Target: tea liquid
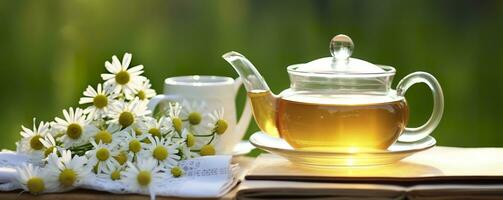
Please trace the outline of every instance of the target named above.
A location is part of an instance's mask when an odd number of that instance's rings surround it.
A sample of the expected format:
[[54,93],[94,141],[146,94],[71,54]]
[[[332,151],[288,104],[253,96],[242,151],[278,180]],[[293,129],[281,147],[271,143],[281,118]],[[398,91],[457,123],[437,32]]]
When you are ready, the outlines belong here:
[[253,109],[253,115],[257,124],[261,130],[268,134],[276,137],[280,137],[276,125],[276,98],[271,92],[267,91],[251,91],[253,92],[248,92],[248,96],[251,101]]
[[[407,124],[409,111],[406,103],[403,98],[397,99],[391,99],[387,97],[366,97],[362,96],[348,97],[347,96],[341,97],[332,96],[328,97],[312,96],[294,96],[290,97],[284,97],[277,101],[275,117],[276,128],[280,135],[291,145],[296,149],[322,151],[347,151],[351,152],[365,150],[383,150],[390,146],[396,140]],[[273,121],[270,116],[264,115],[256,115],[258,121],[265,119],[265,121]],[[254,105],[254,113],[269,113],[275,111],[267,110],[262,110]],[[268,94],[263,91],[262,94]]]

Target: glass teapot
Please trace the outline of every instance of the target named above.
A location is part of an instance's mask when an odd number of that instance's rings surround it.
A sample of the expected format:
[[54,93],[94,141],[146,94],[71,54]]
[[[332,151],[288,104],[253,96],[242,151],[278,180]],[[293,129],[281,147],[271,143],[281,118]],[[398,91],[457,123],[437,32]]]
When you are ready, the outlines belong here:
[[[276,95],[271,92],[266,82],[251,62],[242,55],[236,52],[230,52],[223,55],[224,59],[232,65],[242,79],[252,104],[254,117],[261,130],[265,133],[285,139],[293,148],[305,150],[340,151],[360,149],[385,150],[396,141],[405,142],[415,142],[428,136],[438,125],[442,117],[444,104],[442,90],[436,79],[431,75],[425,72],[415,72],[403,78],[398,84],[396,90],[391,89],[392,80],[395,74],[395,68],[388,66],[376,65],[366,61],[350,57],[355,47],[350,37],[344,35],[337,35],[330,42],[330,51],[332,56],[318,59],[307,63],[291,65],[286,68],[291,82],[289,88]],[[428,121],[422,126],[415,128],[406,127],[409,115],[409,110],[404,95],[408,88],[416,83],[426,83],[433,93],[433,111]]]

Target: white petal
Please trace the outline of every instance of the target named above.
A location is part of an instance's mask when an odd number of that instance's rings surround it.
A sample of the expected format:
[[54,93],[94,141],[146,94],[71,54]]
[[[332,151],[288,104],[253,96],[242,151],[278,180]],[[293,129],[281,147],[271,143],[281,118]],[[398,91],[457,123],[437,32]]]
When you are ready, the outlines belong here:
[[115,71],[116,69],[116,72],[115,73],[121,70],[122,70],[122,66],[120,61],[117,57],[117,56],[114,55],[112,58],[112,64]]
[[112,73],[117,73],[117,71],[113,64],[108,61],[106,61],[105,64],[105,66],[107,70],[108,71]]
[[41,137],[40,139],[41,144],[42,143],[44,147],[48,148],[52,146],[50,143],[45,140],[44,141]]
[[93,88],[89,85],[85,91],[84,90],[83,95],[88,96],[90,97],[95,96],[96,93]]
[[103,92],[102,88],[102,84],[100,84],[102,83],[98,84],[97,89],[97,93],[98,93],[102,94]]
[[134,67],[133,67],[128,70],[127,71],[131,73],[137,72],[141,71],[144,67],[143,65],[138,65]]
[[63,112],[65,119],[69,122],[71,122],[73,118],[73,108],[69,108],[69,111],[65,110],[63,110]]
[[115,75],[113,74],[101,74],[101,76],[103,80],[108,80],[116,78],[115,77]]
[[132,58],[132,54],[128,53],[125,53],[124,57],[123,55],[123,59],[122,63],[123,69],[127,69],[130,64]]
[[85,104],[90,103],[94,101],[93,98],[86,97],[82,97],[81,99],[80,97],[79,104]]
[[66,126],[70,124],[66,121],[58,117],[56,117],[55,120],[57,123],[57,124],[54,125],[56,126]]

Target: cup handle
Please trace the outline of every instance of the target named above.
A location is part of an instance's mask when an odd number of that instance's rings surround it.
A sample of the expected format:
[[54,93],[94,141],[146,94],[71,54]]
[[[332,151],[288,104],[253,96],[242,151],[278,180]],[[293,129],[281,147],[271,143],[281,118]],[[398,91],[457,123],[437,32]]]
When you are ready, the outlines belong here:
[[444,108],[444,99],[442,89],[435,77],[428,73],[424,72],[415,72],[410,74],[405,77],[399,82],[396,90],[398,96],[404,96],[407,89],[414,84],[419,83],[424,83],[431,89],[433,96],[433,111],[430,117],[426,123],[416,128],[412,128],[406,127],[403,133],[399,136],[398,141],[403,142],[414,142],[422,139],[428,136],[438,125],[442,117]]
[[[244,108],[240,118],[236,126],[235,134],[237,134],[241,135],[241,139],[244,136],[251,120],[252,114],[252,110],[251,104],[248,97],[246,100]],[[241,78],[236,78],[234,84],[235,95],[239,94],[238,93],[239,88],[243,85]]]
[[151,98],[147,105],[147,108],[153,113],[155,108],[156,108],[158,104],[166,98],[166,95],[160,94],[161,95],[157,95]]

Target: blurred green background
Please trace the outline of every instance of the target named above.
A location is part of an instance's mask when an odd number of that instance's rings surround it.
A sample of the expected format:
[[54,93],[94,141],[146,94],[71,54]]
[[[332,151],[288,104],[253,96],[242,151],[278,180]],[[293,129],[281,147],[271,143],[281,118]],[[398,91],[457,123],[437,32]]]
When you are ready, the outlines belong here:
[[[406,75],[415,71],[426,71],[435,75],[443,87],[445,98],[445,112],[442,122],[433,134],[440,145],[463,146],[503,146],[503,134],[501,130],[503,107],[502,103],[503,97],[503,1],[356,1],[251,1],[237,0],[215,1],[193,1],[65,0],[56,1],[24,0],[11,1],[1,0],[0,5],[0,85],[2,92],[0,99],[1,110],[0,119],[0,148],[15,148],[14,142],[19,138],[20,125],[31,126],[32,117],[47,121],[60,114],[62,109],[71,106],[76,106],[83,90],[90,84],[94,86],[101,81],[100,74],[104,72],[104,62],[111,59],[112,55],[122,56],[126,51],[134,54],[132,64],[144,64],[145,75],[150,78],[156,90],[161,92],[164,78],[173,76],[199,74],[237,77],[236,72],[220,57],[223,53],[233,50],[243,53],[256,65],[276,94],[288,87],[289,82],[285,68],[291,64],[305,62],[329,55],[328,42],[335,34],[344,33],[351,36],[356,46],[353,56],[376,63],[394,66],[397,70],[393,87]],[[430,116],[432,104],[431,94],[426,86],[419,85],[413,87],[406,95],[411,108],[411,126],[420,125]],[[259,130],[253,122],[249,129],[249,133]],[[240,108],[244,99],[243,90],[238,99]]]

